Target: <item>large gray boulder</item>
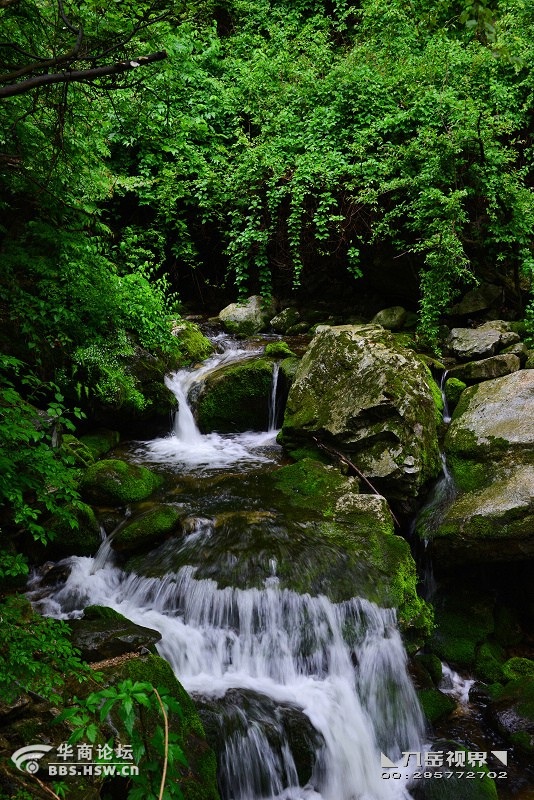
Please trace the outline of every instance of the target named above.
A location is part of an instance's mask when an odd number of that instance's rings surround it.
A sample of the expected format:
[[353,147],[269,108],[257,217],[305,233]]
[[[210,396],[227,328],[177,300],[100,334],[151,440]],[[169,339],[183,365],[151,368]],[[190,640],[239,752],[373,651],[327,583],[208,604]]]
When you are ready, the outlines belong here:
[[424,524],[418,531],[425,536],[432,535],[434,563],[440,567],[469,562],[507,562],[534,556],[534,370],[524,370],[470,387],[463,392],[445,440],[447,459],[459,494],[445,511],[434,531],[425,530]]
[[225,307],[219,314],[219,319],[225,329],[229,332],[238,336],[251,336],[264,330],[267,326],[274,313],[272,305],[265,302],[259,295],[255,295],[248,298],[245,302],[233,303]]
[[466,383],[473,383],[492,379],[504,376],[519,370],[521,365],[519,357],[512,353],[507,353],[494,356],[478,361],[473,361],[456,366],[449,370],[449,375]]
[[298,367],[288,398],[281,437],[282,443],[292,449],[318,440],[343,452],[385,497],[403,502],[407,511],[425,483],[439,472],[440,462],[436,430],[440,418],[437,408],[440,395],[427,367],[411,352],[397,345],[392,335],[378,325],[347,325],[334,327],[321,326]]
[[448,342],[448,347],[453,354],[460,359],[468,361],[492,356],[500,350],[513,344],[520,340],[519,335],[509,329],[509,324],[501,320],[497,320],[483,324],[477,328],[452,328]]

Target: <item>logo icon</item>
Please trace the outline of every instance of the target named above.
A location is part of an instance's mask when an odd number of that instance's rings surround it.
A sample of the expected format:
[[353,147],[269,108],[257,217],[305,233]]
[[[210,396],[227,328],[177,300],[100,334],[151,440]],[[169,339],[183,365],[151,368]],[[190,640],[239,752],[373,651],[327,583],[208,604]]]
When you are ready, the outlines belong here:
[[19,749],[12,754],[11,759],[19,770],[28,772],[33,775],[38,771],[39,767],[38,761],[47,753],[54,748],[54,746],[38,744],[25,746]]

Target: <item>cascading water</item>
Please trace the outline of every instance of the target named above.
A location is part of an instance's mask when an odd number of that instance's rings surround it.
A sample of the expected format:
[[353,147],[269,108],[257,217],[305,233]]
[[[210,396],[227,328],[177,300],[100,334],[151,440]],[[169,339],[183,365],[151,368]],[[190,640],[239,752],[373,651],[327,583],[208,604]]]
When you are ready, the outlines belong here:
[[278,385],[279,371],[280,367],[279,362],[273,362],[273,372],[271,393],[269,401],[269,409],[268,432],[272,432],[276,430],[278,411],[277,405]]
[[[190,564],[155,578],[125,571],[115,563],[108,539],[95,558],[73,557],[65,560],[71,574],[61,587],[42,586],[37,575],[30,584],[30,597],[43,613],[61,618],[80,617],[87,604],[110,606],[137,623],[160,631],[159,653],[168,660],[186,689],[202,703],[221,701],[220,728],[224,744],[219,752],[220,784],[223,800],[390,800],[409,797],[406,780],[383,780],[380,753],[396,761],[403,751],[421,751],[424,734],[423,718],[406,668],[406,658],[393,609],[382,609],[361,597],[335,604],[324,596],[312,596],[280,587],[276,559],[270,558],[270,575],[259,588],[220,587],[215,580],[196,578],[196,568]],[[218,434],[201,435],[187,400],[191,387],[215,368],[250,355],[233,349],[214,356],[197,371],[180,371],[167,382],[178,398],[179,408],[172,436],[149,443],[143,452],[144,460],[172,461],[181,474],[196,475],[199,481],[212,468],[246,463],[251,470],[268,460],[259,443],[275,442],[277,372],[274,372],[269,432],[225,437]],[[309,776],[299,781],[298,759],[283,714],[299,714],[313,732]],[[201,500],[198,509],[184,524],[184,538],[175,548],[188,552],[219,535],[213,519],[203,514]],[[234,698],[226,713],[224,707],[226,697]],[[247,703],[238,693],[246,693]]]

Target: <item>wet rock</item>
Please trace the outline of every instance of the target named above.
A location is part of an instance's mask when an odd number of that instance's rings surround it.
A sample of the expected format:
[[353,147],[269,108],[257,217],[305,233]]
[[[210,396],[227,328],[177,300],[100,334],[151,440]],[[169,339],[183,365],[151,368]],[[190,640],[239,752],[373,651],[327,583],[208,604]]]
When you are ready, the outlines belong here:
[[112,548],[119,552],[131,552],[143,549],[148,549],[155,546],[161,539],[178,530],[180,521],[181,512],[173,506],[158,504],[119,529],[112,539]]
[[463,494],[457,498],[446,512],[433,538],[433,553],[437,563],[443,566],[481,562],[503,562],[521,560],[534,557],[534,467],[524,466],[516,468],[512,474],[501,480],[494,480],[487,488]]
[[[195,696],[195,703],[205,729],[208,741],[217,754],[219,763],[225,765],[224,778],[229,786],[239,783],[239,770],[247,769],[247,765],[227,760],[226,743],[244,740],[252,736],[261,740],[265,748],[269,748],[282,776],[285,771],[282,765],[293,762],[301,786],[305,786],[311,780],[318,754],[324,745],[323,737],[316,731],[307,716],[298,707],[285,703],[277,703],[268,696],[246,689],[231,689],[221,698],[215,699]],[[254,796],[262,796],[268,785],[268,774],[253,776],[256,783]],[[265,757],[265,770],[269,761]],[[287,747],[291,755],[288,760]],[[227,794],[223,786],[223,794]]]
[[490,721],[507,741],[529,755],[534,754],[534,677],[522,677],[507,684],[501,689],[496,691],[488,709]]
[[406,309],[401,306],[394,306],[380,311],[375,315],[371,321],[371,324],[377,324],[388,330],[398,330],[402,329],[405,323],[407,314]]
[[412,352],[396,346],[392,335],[378,325],[320,327],[308,350],[301,361],[289,394],[281,437],[282,443],[291,450],[314,442],[314,437],[344,452],[383,495],[409,506],[426,482],[439,472],[440,465],[436,431],[439,417],[438,406],[442,398],[427,369]]
[[144,500],[152,494],[162,483],[161,478],[146,468],[141,466],[130,464],[117,459],[106,459],[98,462],[88,468],[83,477],[80,486],[82,496],[91,503],[98,505],[123,505]]
[[493,356],[499,350],[519,341],[519,335],[509,330],[507,323],[497,320],[475,328],[453,328],[448,341],[449,350],[461,360],[469,361]]
[[194,364],[206,360],[214,351],[214,346],[210,340],[204,336],[198,326],[186,320],[182,320],[175,325],[172,330],[172,334],[179,340],[179,345],[182,355],[182,362]]
[[84,435],[79,439],[88,449],[95,460],[100,458],[118,445],[120,439],[120,435],[118,431],[101,428]]
[[83,618],[69,622],[72,631],[71,640],[76,647],[81,651],[81,657],[88,662],[95,662],[137,651],[141,648],[152,650],[161,637],[159,632],[136,624],[116,612],[115,615],[102,615],[92,614],[90,619]]
[[226,432],[236,432],[250,430],[266,430],[268,425],[270,399],[273,375],[273,362],[265,357],[227,366],[208,375],[203,385],[196,403],[196,416],[200,430],[204,433],[213,431]]
[[270,320],[273,315],[273,307],[265,302],[260,296],[256,295],[248,298],[244,303],[233,303],[224,308],[219,314],[219,320],[227,331],[235,335],[244,337],[253,335],[266,329]]
[[520,369],[521,363],[519,357],[511,353],[493,356],[482,360],[469,362],[450,369],[449,371],[451,378],[455,378],[468,384],[492,379],[504,376],[513,373]]
[[295,309],[290,307],[287,307],[270,320],[270,325],[276,333],[285,334],[293,327],[298,324],[301,320],[299,312]]

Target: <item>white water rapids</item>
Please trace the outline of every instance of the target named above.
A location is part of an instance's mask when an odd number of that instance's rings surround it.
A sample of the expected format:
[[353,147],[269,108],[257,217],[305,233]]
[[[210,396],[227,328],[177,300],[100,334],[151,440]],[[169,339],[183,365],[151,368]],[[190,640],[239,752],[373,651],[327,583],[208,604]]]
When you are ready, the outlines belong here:
[[[421,751],[424,734],[423,720],[406,667],[406,657],[393,610],[385,610],[359,597],[336,605],[323,596],[315,597],[280,588],[274,562],[273,573],[262,588],[219,588],[215,581],[195,578],[195,567],[186,566],[161,578],[147,577],[123,571],[106,541],[95,558],[72,557],[66,560],[72,571],[61,588],[43,588],[35,577],[29,594],[43,613],[62,618],[79,617],[87,604],[110,606],[138,624],[158,630],[163,635],[157,651],[168,660],[184,687],[194,695],[221,699],[229,689],[248,690],[276,705],[295,709],[311,723],[322,743],[316,747],[314,767],[307,786],[298,786],[296,759],[282,730],[282,746],[274,746],[269,734],[276,726],[274,720],[247,720],[245,709],[238,710],[245,723],[226,740],[220,754],[221,784],[224,789],[223,800],[390,800],[409,797],[406,775],[399,780],[382,777],[380,752],[397,761],[403,751]],[[190,388],[212,369],[250,355],[233,350],[213,357],[197,371],[176,373],[168,382],[180,404],[172,436],[149,443],[146,458],[174,460],[201,474],[205,466],[223,468],[242,459],[254,464],[266,458],[259,443],[273,440],[275,432],[226,436],[200,434],[187,400]],[[180,547],[216,534],[211,521],[199,516]]]

